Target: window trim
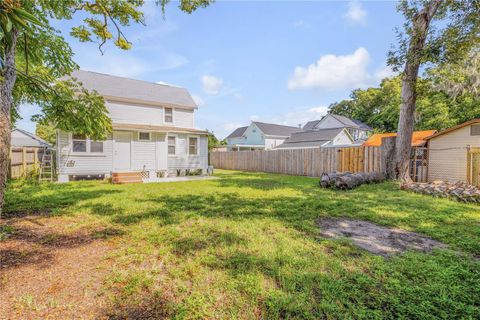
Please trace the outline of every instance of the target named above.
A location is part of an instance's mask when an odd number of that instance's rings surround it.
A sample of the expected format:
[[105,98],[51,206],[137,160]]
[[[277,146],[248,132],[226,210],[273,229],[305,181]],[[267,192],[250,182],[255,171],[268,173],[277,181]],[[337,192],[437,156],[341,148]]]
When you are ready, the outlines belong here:
[[[71,147],[72,153],[79,154],[84,154],[88,153],[89,149],[88,137],[86,135],[82,135],[84,136],[84,139],[75,139],[73,133],[71,133],[70,138],[71,143]],[[85,143],[85,151],[74,151],[74,142],[76,141],[84,141]]]
[[[178,136],[175,134],[167,134],[166,140],[167,148],[167,155],[172,157],[177,155],[177,148],[178,142],[177,144]],[[173,145],[175,149],[174,153],[172,154],[169,153],[169,148],[171,145],[169,143],[169,137],[171,137],[175,138],[175,144]]]
[[[199,147],[200,141],[199,136],[188,136],[187,139],[187,155],[192,156],[198,156],[199,154]],[[190,151],[190,138],[196,138],[197,141],[196,146],[196,152],[195,154],[191,154]]]
[[[77,139],[73,139],[73,133],[69,132],[69,146],[72,155],[86,156],[90,155],[105,156],[105,140],[99,141],[90,139],[89,137],[85,136],[86,146],[86,150],[85,152],[81,151],[73,151],[73,140],[82,141],[84,140]],[[93,141],[98,142],[102,142],[103,146],[103,151],[101,152],[91,152],[91,142]]]
[[[152,136],[151,132],[147,131],[138,131],[137,134],[138,141],[152,141]],[[147,139],[141,139],[140,136],[141,133],[148,133],[148,137],[150,138]]]
[[[163,109],[164,116],[163,120],[164,124],[174,125],[175,120],[174,113],[174,109],[175,108],[171,107],[164,106]],[[167,122],[166,119],[166,115],[167,117],[166,110],[169,109],[171,110],[171,116],[172,120],[171,122]]]

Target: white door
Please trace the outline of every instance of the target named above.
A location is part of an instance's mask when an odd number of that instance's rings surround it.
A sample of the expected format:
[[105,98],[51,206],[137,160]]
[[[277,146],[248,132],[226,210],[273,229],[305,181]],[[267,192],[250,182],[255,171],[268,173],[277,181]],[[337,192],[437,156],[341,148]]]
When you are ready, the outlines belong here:
[[126,170],[131,168],[131,132],[116,131],[118,132],[114,132],[114,170]]

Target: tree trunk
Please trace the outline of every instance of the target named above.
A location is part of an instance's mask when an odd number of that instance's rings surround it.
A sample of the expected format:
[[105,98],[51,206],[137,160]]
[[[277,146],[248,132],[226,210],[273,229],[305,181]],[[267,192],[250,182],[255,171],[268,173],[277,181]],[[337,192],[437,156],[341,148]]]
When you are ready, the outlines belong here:
[[12,46],[6,50],[4,59],[5,65],[3,71],[3,82],[0,83],[0,218],[3,210],[4,194],[7,179],[9,160],[11,137],[11,110],[13,103],[12,93],[16,80],[15,57],[15,50],[17,38],[17,30],[12,30],[13,35],[12,38]]
[[409,171],[409,164],[411,152],[411,145],[414,126],[414,119],[416,104],[416,85],[424,47],[430,23],[437,10],[441,3],[441,0],[431,0],[425,7],[413,17],[412,30],[406,61],[402,77],[402,84],[400,114],[398,125],[398,132],[396,140],[396,173],[398,178],[403,182],[411,182]]

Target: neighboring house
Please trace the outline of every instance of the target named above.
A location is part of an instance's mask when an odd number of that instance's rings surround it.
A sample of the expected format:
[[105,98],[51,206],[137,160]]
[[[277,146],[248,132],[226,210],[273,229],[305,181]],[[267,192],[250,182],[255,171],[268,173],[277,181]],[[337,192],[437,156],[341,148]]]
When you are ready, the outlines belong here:
[[51,148],[52,146],[47,142],[34,134],[24,130],[16,128],[14,128],[11,133],[11,147],[19,147],[42,148]]
[[155,181],[159,176],[185,174],[187,170],[206,170],[208,166],[208,144],[206,131],[195,129],[194,124],[195,113],[197,106],[188,91],[184,88],[153,83],[86,71],[76,71],[71,75],[80,81],[86,89],[95,90],[103,96],[112,122],[113,131],[105,141],[95,141],[83,135],[72,132],[57,131],[57,157],[59,182],[64,182],[75,178],[92,176],[109,177],[113,173],[136,174],[140,171],[145,181]]
[[451,182],[462,181],[480,186],[480,119],[474,119],[435,134],[427,138],[429,144],[428,167],[428,181],[442,180]]
[[298,127],[287,126],[253,121],[249,126],[237,128],[226,138],[227,142],[227,147],[229,151],[256,150],[269,150],[281,145],[293,133],[301,131],[303,130]]
[[[411,142],[412,147],[422,147],[426,146],[427,142],[426,138],[433,135],[438,131],[434,130],[425,130],[423,131],[414,131],[412,135],[412,144]],[[363,144],[363,146],[382,146],[382,138],[392,137],[396,137],[398,133],[384,133],[380,134],[374,134],[367,139]]]
[[355,143],[353,144],[360,144],[360,140],[363,143],[373,131],[371,127],[362,122],[358,120],[354,120],[346,117],[334,114],[327,114],[321,119],[308,122],[303,128],[304,131],[315,131],[323,129],[341,128],[345,128],[353,139]]
[[282,144],[276,147],[275,149],[296,149],[313,148],[333,146],[342,145],[352,145],[353,139],[349,133],[346,128],[333,128],[331,129],[324,129],[305,131],[298,132],[294,133]]

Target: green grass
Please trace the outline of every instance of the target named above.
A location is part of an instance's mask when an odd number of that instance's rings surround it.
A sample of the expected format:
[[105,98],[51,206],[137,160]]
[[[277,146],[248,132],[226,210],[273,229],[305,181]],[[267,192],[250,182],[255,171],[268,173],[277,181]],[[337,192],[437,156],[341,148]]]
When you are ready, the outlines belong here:
[[[10,183],[7,193],[5,211],[12,212],[46,213],[64,221],[65,227],[71,231],[87,228],[94,230],[93,237],[102,239],[114,236],[120,238],[120,246],[108,256],[112,266],[111,274],[104,284],[104,289],[119,312],[127,312],[128,308],[144,308],[170,318],[288,319],[403,318],[413,319],[456,318],[480,318],[480,267],[475,257],[480,256],[480,207],[401,191],[394,183],[362,186],[350,192],[318,189],[316,179],[267,174],[218,171],[219,180],[135,185],[113,185],[101,182],[79,182],[60,185]],[[360,219],[422,233],[447,244],[450,250],[437,250],[429,254],[412,252],[386,259],[361,250],[344,240],[331,240],[320,237],[315,222],[317,218],[334,216]]]

